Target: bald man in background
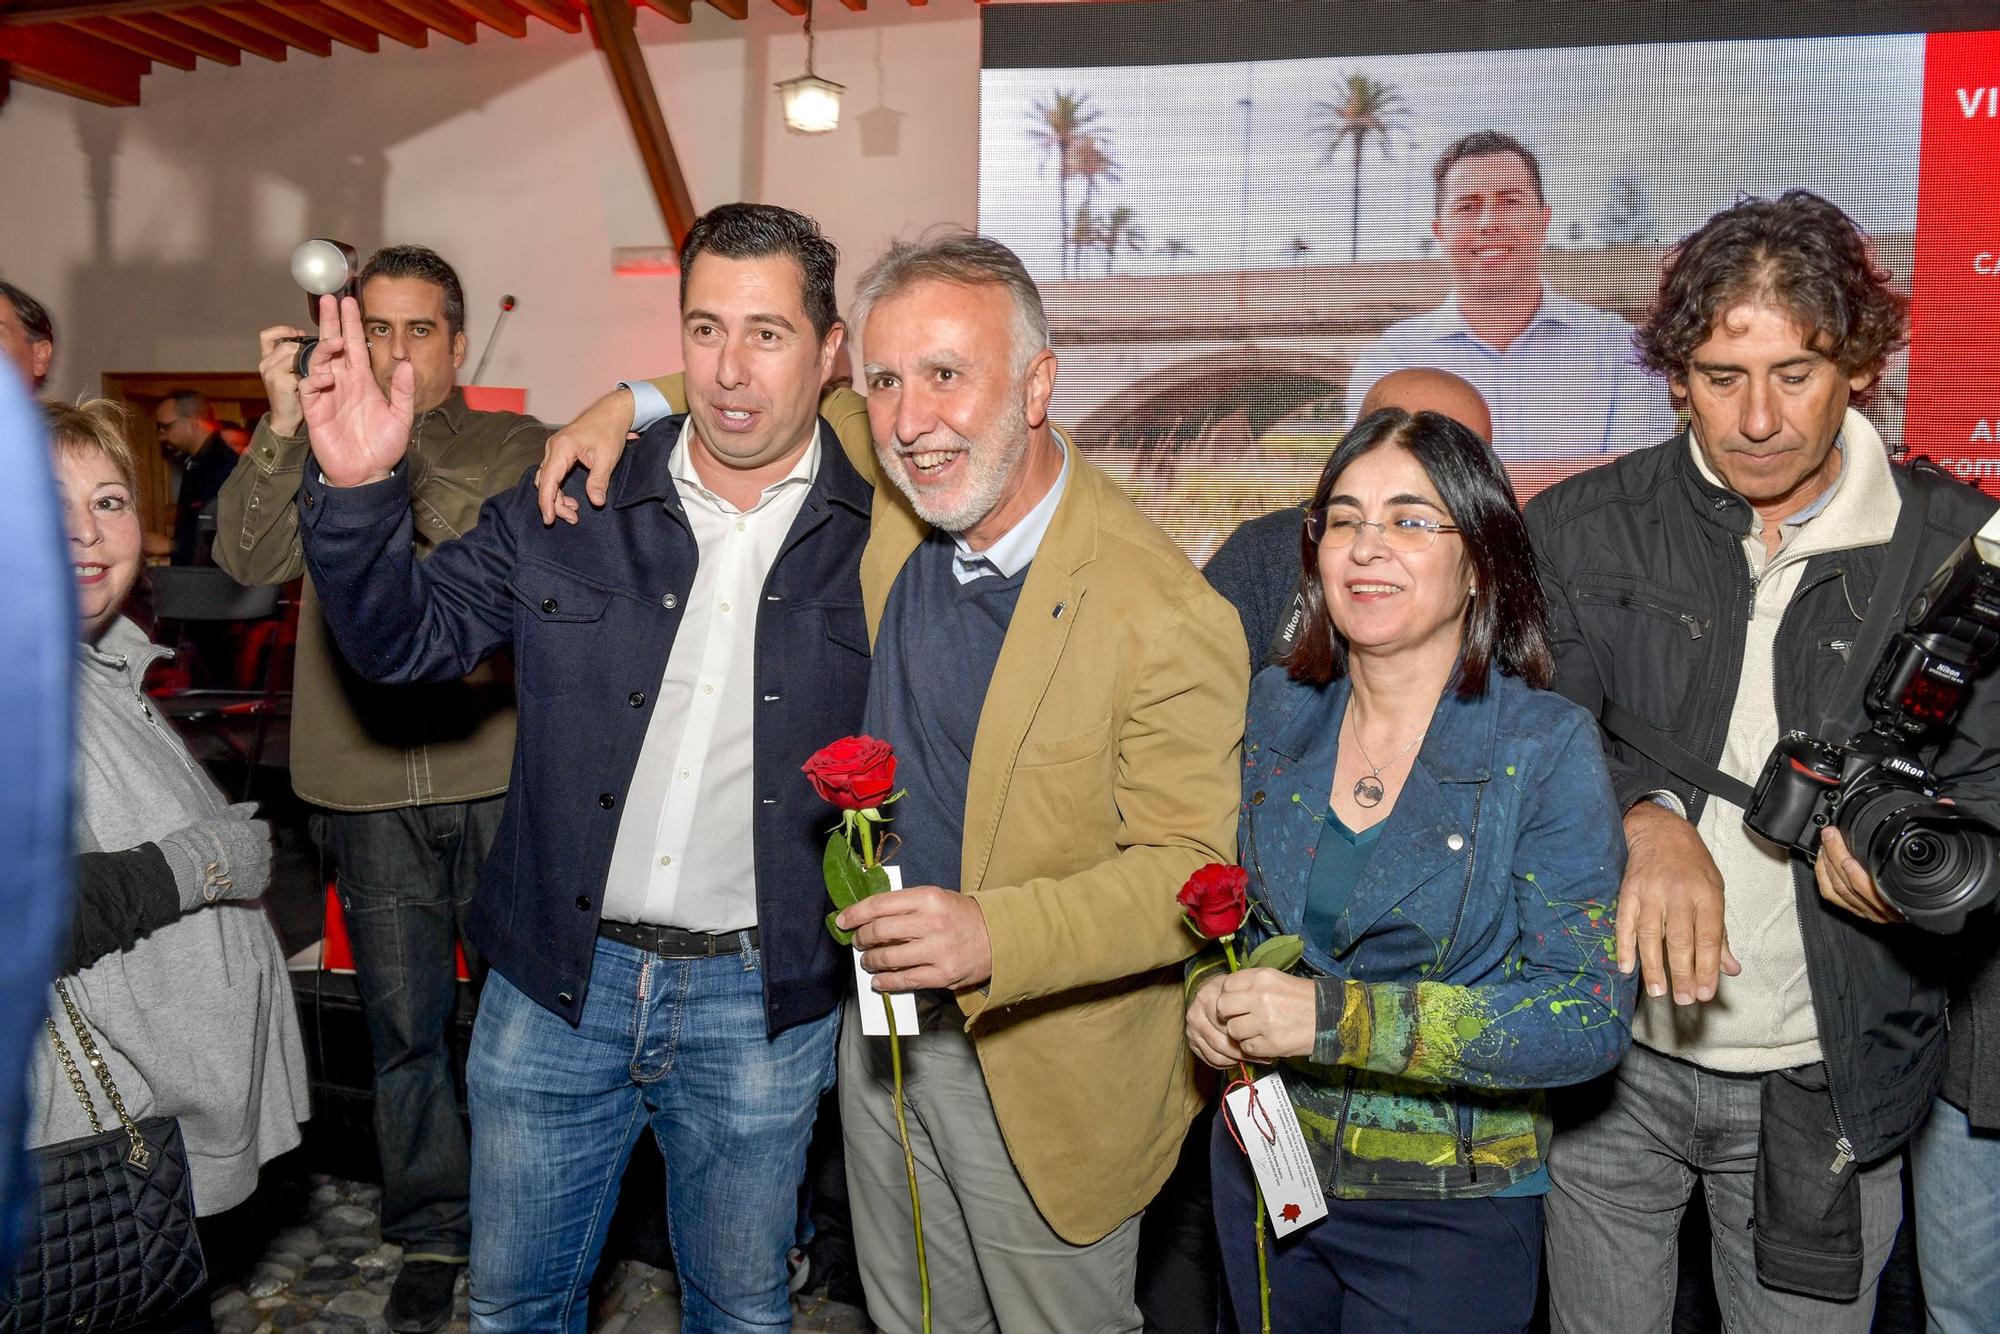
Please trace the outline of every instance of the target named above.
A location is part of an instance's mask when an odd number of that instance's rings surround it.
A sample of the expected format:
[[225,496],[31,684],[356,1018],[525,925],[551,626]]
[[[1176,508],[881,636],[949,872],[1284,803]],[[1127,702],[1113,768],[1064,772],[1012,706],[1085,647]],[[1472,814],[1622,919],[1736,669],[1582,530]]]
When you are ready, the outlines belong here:
[[[1285,651],[1298,628],[1302,508],[1298,502],[1242,523],[1213,554],[1202,571],[1210,584],[1235,607],[1242,619],[1251,657],[1252,674],[1272,664]],[[1435,411],[1454,420],[1490,442],[1493,427],[1490,411],[1479,391],[1465,379],[1440,369],[1417,367],[1389,372],[1374,383],[1352,418],[1355,423],[1381,408],[1397,408],[1410,412]]]

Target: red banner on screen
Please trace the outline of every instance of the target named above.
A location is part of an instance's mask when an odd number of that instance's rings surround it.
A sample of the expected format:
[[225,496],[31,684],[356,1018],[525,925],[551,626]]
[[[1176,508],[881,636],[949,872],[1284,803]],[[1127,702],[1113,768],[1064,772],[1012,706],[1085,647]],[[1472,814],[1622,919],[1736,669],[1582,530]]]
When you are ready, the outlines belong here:
[[1904,430],[1907,446],[1991,492],[2000,492],[2000,168],[2000,32],[1930,34],[1926,43],[1909,381]]

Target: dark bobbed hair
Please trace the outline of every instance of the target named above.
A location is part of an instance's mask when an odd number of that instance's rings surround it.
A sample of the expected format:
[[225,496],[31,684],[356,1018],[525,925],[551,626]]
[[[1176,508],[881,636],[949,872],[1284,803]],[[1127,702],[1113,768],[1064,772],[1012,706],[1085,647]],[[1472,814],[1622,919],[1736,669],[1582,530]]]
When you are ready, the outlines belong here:
[[1524,143],[1511,134],[1494,130],[1482,130],[1466,134],[1446,147],[1433,166],[1432,173],[1434,184],[1434,216],[1441,212],[1445,176],[1461,161],[1472,158],[1510,154],[1519,158],[1525,166],[1535,190],[1537,204],[1546,206],[1542,172],[1538,158]]
[[800,269],[804,310],[820,341],[840,321],[835,289],[839,248],[823,234],[814,218],[777,205],[738,202],[719,206],[701,215],[690,229],[679,251],[681,307],[686,308],[688,279],[696,257],[708,252],[727,259],[758,259],[781,255],[791,258]]
[[30,342],[54,342],[54,330],[52,318],[43,303],[16,285],[0,279],[0,298],[8,301]]
[[385,247],[372,254],[358,274],[355,291],[360,292],[370,280],[379,277],[419,279],[440,286],[444,295],[444,315],[448,333],[455,336],[464,330],[465,314],[465,298],[461,281],[453,266],[434,251],[421,245],[406,244]]
[[1786,311],[1806,335],[1805,345],[1834,362],[1847,375],[1867,374],[1872,383],[1854,397],[1865,405],[1891,354],[1907,342],[1909,300],[1892,286],[1892,274],[1877,261],[1871,240],[1842,209],[1814,193],[1794,188],[1775,200],[1747,197],[1716,214],[1672,248],[1663,266],[1657,296],[1634,340],[1642,366],[1665,377],[1684,377],[1696,349],[1712,335],[1720,319],[1734,307],[1751,302]]
[[[1555,675],[1547,610],[1527,531],[1507,474],[1491,448],[1468,428],[1436,411],[1411,414],[1394,407],[1381,409],[1358,421],[1332,451],[1307,508],[1325,507],[1343,473],[1361,456],[1381,447],[1402,447],[1415,458],[1438,493],[1466,551],[1476,589],[1465,618],[1455,693],[1468,699],[1484,695],[1493,666],[1535,688],[1549,688]],[[1300,549],[1306,604],[1303,627],[1292,649],[1279,661],[1293,679],[1320,686],[1347,673],[1347,645],[1331,624],[1319,570],[1318,547],[1301,528]]]

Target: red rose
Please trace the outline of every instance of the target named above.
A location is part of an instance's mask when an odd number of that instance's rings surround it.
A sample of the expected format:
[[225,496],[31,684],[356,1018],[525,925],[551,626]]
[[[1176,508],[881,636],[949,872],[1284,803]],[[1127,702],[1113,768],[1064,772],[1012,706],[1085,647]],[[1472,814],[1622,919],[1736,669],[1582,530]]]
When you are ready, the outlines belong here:
[[821,798],[844,810],[862,810],[880,807],[893,791],[896,762],[891,743],[866,736],[850,736],[831,743],[813,755],[802,767]]
[[1247,889],[1249,874],[1241,867],[1212,862],[1193,873],[1176,898],[1185,911],[1185,921],[1196,934],[1207,939],[1220,939],[1233,934],[1241,928],[1248,912]]

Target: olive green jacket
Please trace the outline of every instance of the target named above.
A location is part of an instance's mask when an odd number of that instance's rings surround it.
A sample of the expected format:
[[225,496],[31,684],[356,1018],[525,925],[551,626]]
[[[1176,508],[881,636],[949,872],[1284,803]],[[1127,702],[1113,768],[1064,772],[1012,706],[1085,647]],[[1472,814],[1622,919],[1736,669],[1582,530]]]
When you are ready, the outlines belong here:
[[[323,618],[316,594],[307,578],[298,626],[290,761],[294,790],[307,801],[337,810],[362,811],[471,800],[506,792],[514,749],[515,715],[511,660],[500,654],[458,682],[385,687],[364,681],[342,660]],[[473,527],[486,498],[513,487],[540,458],[550,427],[518,413],[472,411],[456,388],[442,405],[417,417],[408,455],[414,542],[420,557]],[[310,449],[307,435],[277,436],[265,417],[218,499],[214,559],[229,575],[246,584],[279,584],[304,574],[295,501]]]

